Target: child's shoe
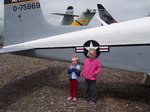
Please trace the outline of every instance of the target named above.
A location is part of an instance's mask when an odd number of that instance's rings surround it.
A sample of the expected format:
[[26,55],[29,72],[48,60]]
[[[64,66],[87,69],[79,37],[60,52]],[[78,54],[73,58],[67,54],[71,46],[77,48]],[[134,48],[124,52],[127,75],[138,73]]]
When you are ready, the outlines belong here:
[[72,101],[74,101],[74,103],[77,99],[75,96]]
[[73,98],[71,96],[66,99],[69,101],[71,101]]
[[95,105],[97,103],[93,101],[88,102],[92,105]]

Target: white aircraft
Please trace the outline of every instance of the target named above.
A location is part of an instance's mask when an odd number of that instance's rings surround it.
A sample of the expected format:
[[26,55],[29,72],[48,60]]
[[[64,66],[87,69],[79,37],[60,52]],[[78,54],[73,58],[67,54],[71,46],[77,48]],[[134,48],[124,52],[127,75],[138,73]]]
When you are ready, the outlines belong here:
[[93,28],[86,27],[54,26],[50,25],[45,19],[42,12],[41,7],[39,0],[4,0],[5,6],[4,5],[5,10],[4,14],[5,20],[4,28],[5,32],[4,37],[5,35],[4,45],[3,49],[0,49],[0,53],[12,53],[21,55],[30,56],[49,59],[61,60],[66,61],[70,61],[70,56],[76,52],[79,57],[81,64],[84,60],[87,56],[88,48],[95,48],[97,52],[97,58],[100,59],[103,66],[111,68],[115,68],[125,70],[135,71],[147,73],[150,73],[150,58],[149,60],[150,54],[150,17],[143,18],[120,23],[97,27]]
[[[51,13],[53,14],[63,16],[63,19],[61,23],[63,25],[79,26],[87,26],[93,18],[96,13],[96,10],[94,9],[86,9],[86,11],[82,12],[80,16],[76,15],[74,15],[74,13],[73,6],[69,6],[67,9],[65,14],[61,13]],[[74,21],[74,17],[77,17],[79,18],[76,18]]]
[[82,13],[76,20],[72,22],[71,26],[87,26],[93,18],[96,13],[96,9],[86,9],[86,11],[82,12]]
[[63,13],[51,13],[53,14],[61,16],[63,16],[63,18],[61,24],[64,25],[71,25],[74,20],[74,17],[80,17],[78,15],[74,15],[74,10],[73,6],[68,6],[65,14]]

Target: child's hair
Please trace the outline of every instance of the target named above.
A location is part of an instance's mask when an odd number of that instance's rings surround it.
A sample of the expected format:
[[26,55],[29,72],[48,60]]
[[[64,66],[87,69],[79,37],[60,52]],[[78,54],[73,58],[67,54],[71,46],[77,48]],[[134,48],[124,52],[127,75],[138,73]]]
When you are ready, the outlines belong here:
[[71,56],[71,59],[76,59],[78,63],[79,59],[78,56],[75,54]]
[[94,48],[90,48],[88,52],[87,56],[89,56],[91,52],[94,52],[96,58],[97,55],[96,50]]

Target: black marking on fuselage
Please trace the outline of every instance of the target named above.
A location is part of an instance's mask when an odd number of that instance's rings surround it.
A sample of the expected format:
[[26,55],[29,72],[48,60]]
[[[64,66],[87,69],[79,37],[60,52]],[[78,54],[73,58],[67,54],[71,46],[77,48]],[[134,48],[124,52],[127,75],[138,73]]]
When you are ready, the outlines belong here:
[[33,1],[31,0],[4,0],[4,4],[10,4],[23,2]]
[[76,22],[82,26],[83,26],[79,21],[75,20]]
[[[150,46],[150,43],[146,44],[131,44],[117,45],[101,45],[101,47],[105,46],[112,47],[123,47],[136,46]],[[80,47],[84,47],[82,46],[67,46],[65,47],[54,47],[40,48],[34,48],[37,49],[66,49]]]
[[106,46],[113,47],[122,47],[135,46],[150,46],[150,43],[146,43],[148,44],[126,44],[114,45],[108,45]]

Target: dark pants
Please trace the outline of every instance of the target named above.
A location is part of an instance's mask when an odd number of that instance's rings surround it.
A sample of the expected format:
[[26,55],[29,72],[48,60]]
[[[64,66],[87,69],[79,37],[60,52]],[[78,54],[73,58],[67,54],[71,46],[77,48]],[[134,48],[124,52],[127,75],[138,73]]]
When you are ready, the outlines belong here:
[[85,91],[85,99],[88,101],[92,101],[96,102],[96,80],[89,80],[85,79],[86,88]]

